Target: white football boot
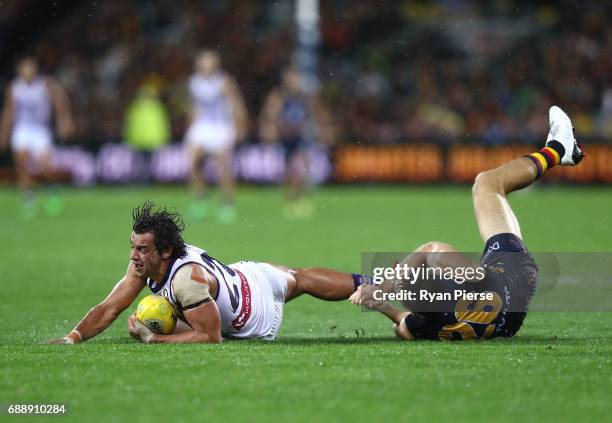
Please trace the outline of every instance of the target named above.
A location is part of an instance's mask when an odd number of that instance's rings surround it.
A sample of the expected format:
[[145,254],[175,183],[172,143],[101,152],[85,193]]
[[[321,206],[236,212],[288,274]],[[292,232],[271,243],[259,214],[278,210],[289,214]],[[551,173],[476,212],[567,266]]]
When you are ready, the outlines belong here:
[[576,140],[573,133],[573,126],[569,117],[562,109],[557,106],[552,106],[549,111],[549,120],[550,130],[547,139],[546,146],[549,146],[550,141],[557,141],[564,146],[565,152],[561,158],[560,163],[562,165],[576,166],[581,161],[585,154],[581,150],[579,145]]

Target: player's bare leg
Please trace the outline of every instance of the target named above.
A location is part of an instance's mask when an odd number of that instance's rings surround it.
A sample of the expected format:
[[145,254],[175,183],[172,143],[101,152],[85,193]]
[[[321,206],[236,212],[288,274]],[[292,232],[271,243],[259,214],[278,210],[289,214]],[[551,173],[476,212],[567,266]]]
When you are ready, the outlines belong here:
[[333,301],[347,299],[355,291],[357,286],[361,283],[359,279],[360,275],[356,275],[325,268],[315,268],[291,269],[281,265],[270,264],[280,270],[286,275],[287,287],[286,301],[289,301],[305,293],[324,300]]
[[189,214],[192,218],[199,219],[203,219],[209,215],[211,207],[206,197],[207,195],[207,188],[205,179],[202,174],[202,167],[205,157],[205,152],[201,147],[193,146],[189,148],[188,153],[191,160],[190,179],[190,188],[196,200],[189,206]]
[[53,166],[51,153],[47,152],[39,156],[38,163],[40,170],[40,177],[47,185],[43,206],[46,213],[50,216],[56,216],[60,214],[63,208],[61,200],[53,188],[52,184],[58,180],[60,175]]
[[308,160],[305,151],[298,151],[287,165],[287,168],[284,180],[285,203],[284,213],[287,218],[305,218],[310,217],[314,208],[306,196],[308,187]]
[[36,197],[34,192],[35,182],[34,175],[31,174],[28,168],[28,164],[30,160],[30,153],[26,150],[16,150],[13,156],[15,162],[15,166],[17,185],[22,194],[22,203],[21,214],[24,219],[31,219],[36,215],[37,203]]
[[188,151],[191,160],[190,177],[190,187],[193,195],[199,198],[205,194],[206,188],[205,180],[202,176],[202,166],[205,156],[203,149],[196,147],[191,147]]
[[217,216],[220,222],[225,223],[230,223],[236,219],[237,215],[234,205],[234,198],[235,182],[233,166],[233,151],[230,149],[218,154],[216,158],[220,174],[219,175],[219,183],[221,194],[221,206],[218,211]]
[[485,242],[492,236],[502,233],[511,233],[521,238],[520,227],[507,199],[507,194],[526,187],[538,179],[540,175],[553,166],[558,164],[567,165],[575,165],[579,163],[583,155],[573,135],[573,129],[570,119],[560,108],[553,106],[549,113],[550,131],[546,145],[543,149],[529,156],[516,159],[497,168],[480,173],[476,178],[473,188],[473,200],[476,218],[481,236]]
[[511,208],[506,195],[513,191],[524,188],[534,182],[537,177],[537,170],[530,159],[522,157],[505,164],[500,167],[480,173],[476,178],[473,187],[473,202],[477,222],[482,239],[486,242],[491,236],[501,233],[511,233],[521,238],[521,233],[518,221]]
[[34,187],[34,179],[33,175],[29,171],[28,167],[28,163],[30,160],[30,153],[25,150],[19,150],[14,152],[14,159],[15,163],[17,184],[19,189],[23,191],[31,191]]

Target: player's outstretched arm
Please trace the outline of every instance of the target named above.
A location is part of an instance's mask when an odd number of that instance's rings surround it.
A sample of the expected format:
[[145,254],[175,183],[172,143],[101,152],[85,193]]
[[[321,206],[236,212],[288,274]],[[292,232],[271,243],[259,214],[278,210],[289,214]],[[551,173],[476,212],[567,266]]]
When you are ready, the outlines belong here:
[[63,338],[51,340],[49,343],[54,344],[72,344],[84,341],[97,335],[106,329],[136,298],[145,285],[145,282],[137,275],[133,264],[130,263],[126,274],[115,286],[109,295],[99,304],[93,307],[73,330]]
[[57,129],[60,137],[65,138],[72,136],[74,132],[74,122],[72,116],[69,99],[67,93],[55,79],[51,78],[47,78],[47,85],[49,89],[51,99],[56,117],[57,125]]

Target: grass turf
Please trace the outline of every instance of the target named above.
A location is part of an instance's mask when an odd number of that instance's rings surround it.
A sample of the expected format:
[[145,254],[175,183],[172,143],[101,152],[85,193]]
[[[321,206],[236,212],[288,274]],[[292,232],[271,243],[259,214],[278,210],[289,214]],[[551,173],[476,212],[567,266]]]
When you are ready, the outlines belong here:
[[[376,314],[362,312],[346,303],[327,303],[304,297],[286,305],[283,325],[277,342],[229,341],[219,345],[142,345],[132,340],[126,332],[127,311],[103,335],[75,347],[43,345],[45,340],[66,334],[90,307],[103,298],[124,271],[129,257],[130,208],[147,198],[185,210],[190,199],[181,188],[99,188],[61,192],[67,210],[57,218],[41,216],[28,223],[17,218],[19,196],[14,190],[0,190],[2,250],[0,257],[2,297],[0,312],[5,321],[0,340],[0,403],[68,403],[69,413],[61,420],[80,421],[191,421],[195,420],[374,421],[405,419],[565,421],[610,419],[612,378],[612,313],[530,313],[518,337],[481,342],[451,343],[427,342],[403,343],[392,338],[389,322]],[[408,251],[431,239],[446,241],[465,251],[479,251],[482,247],[473,218],[469,190],[464,187],[329,187],[315,195],[316,213],[309,221],[286,221],[280,216],[281,198],[278,190],[247,188],[238,193],[239,221],[229,226],[187,220],[186,240],[209,250],[213,256],[227,262],[248,259],[276,262],[294,266],[326,266],[349,271],[359,271],[361,251]],[[515,194],[511,199],[531,251],[612,251],[612,189],[539,187]],[[2,415],[0,419],[22,421],[27,419]]]

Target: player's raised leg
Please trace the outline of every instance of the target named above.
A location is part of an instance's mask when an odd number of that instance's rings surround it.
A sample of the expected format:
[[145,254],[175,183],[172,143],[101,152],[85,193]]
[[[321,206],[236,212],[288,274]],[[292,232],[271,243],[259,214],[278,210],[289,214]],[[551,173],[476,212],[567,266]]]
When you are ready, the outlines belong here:
[[552,106],[549,112],[549,118],[550,130],[545,147],[531,155],[513,160],[497,168],[485,171],[478,175],[473,186],[473,199],[476,218],[481,236],[485,242],[494,235],[502,233],[510,233],[522,238],[519,224],[507,200],[507,194],[528,186],[535,181],[549,169],[558,164],[572,166],[578,164],[582,158],[583,154],[573,135],[573,127],[570,119],[558,106]]

